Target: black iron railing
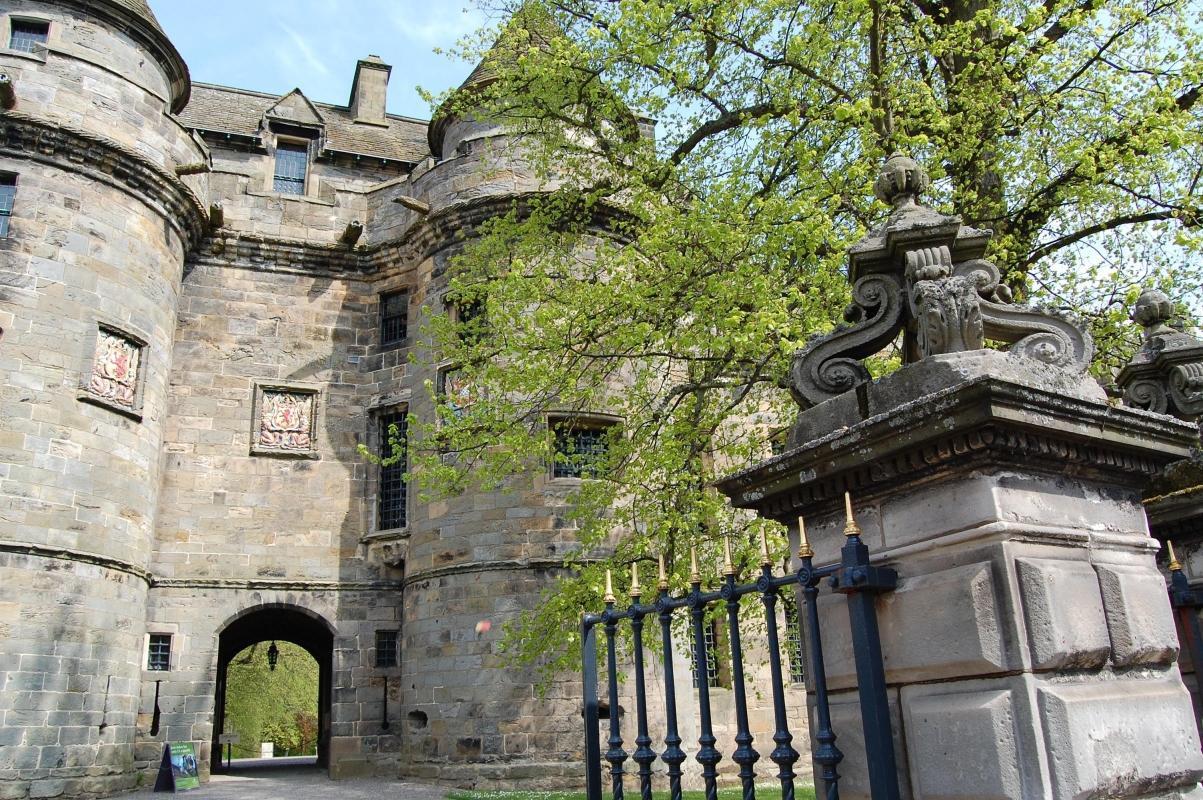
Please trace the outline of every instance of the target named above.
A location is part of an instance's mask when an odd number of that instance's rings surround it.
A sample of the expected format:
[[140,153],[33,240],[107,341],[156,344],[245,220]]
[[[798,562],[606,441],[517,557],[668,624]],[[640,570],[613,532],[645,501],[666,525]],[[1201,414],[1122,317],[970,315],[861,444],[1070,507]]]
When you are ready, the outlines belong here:
[[1181,635],[1180,639],[1191,660],[1198,689],[1191,695],[1195,705],[1197,725],[1203,733],[1203,631],[1200,626],[1199,609],[1203,608],[1203,592],[1192,586],[1175,554],[1172,541],[1167,540],[1166,545],[1168,550],[1170,578],[1169,594],[1171,603]]
[[[690,593],[672,597],[661,557],[659,594],[654,603],[643,603],[637,569],[632,569],[631,605],[618,610],[608,572],[604,612],[582,617],[586,784],[588,800],[602,800],[602,759],[609,763],[612,800],[624,800],[625,762],[630,758],[636,763],[640,800],[652,800],[652,766],[658,757],[667,767],[670,800],[681,800],[684,753],[678,729],[672,626],[674,612],[686,608],[691,624],[692,653],[695,665],[708,664],[707,609],[724,602],[727,614],[732,686],[737,729],[732,760],[738,765],[744,800],[755,800],[757,752],[749,723],[740,624],[741,597],[758,594],[764,609],[775,730],[769,759],[776,765],[782,800],[794,800],[794,766],[801,757],[794,746],[786,708],[776,608],[781,591],[801,587],[805,633],[811,665],[809,690],[813,691],[816,720],[813,755],[820,797],[838,800],[840,753],[832,727],[817,604],[821,584],[825,578],[832,590],[847,596],[872,800],[898,800],[899,792],[874,596],[894,589],[898,579],[893,569],[872,566],[849,504],[846,537],[839,564],[817,568],[801,522],[800,568],[793,574],[774,575],[766,544],[760,577],[753,583],[737,584],[728,546],[722,589],[706,593],[693,556]],[[647,617],[660,621],[665,696],[663,752],[655,753],[648,726],[643,629]],[[629,621],[633,638],[636,726],[635,753],[624,751],[617,674],[616,639],[620,622]],[[722,757],[713,729],[708,681],[696,682],[700,733],[695,758],[701,764],[706,800],[717,799],[717,766]],[[605,631],[609,730],[606,752],[602,754],[598,689],[597,626]]]

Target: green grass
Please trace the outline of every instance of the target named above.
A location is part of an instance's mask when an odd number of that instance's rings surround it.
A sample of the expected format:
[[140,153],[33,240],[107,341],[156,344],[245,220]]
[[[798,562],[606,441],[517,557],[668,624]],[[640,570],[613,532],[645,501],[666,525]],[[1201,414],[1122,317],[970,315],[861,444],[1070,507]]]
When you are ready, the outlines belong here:
[[[447,800],[585,800],[585,792],[497,791],[452,790],[447,796]],[[742,800],[742,790],[738,787],[719,788],[718,795],[719,800]],[[780,787],[776,785],[759,787],[757,792],[762,792],[765,800],[772,800],[780,795]],[[796,789],[796,800],[814,800],[815,796],[813,787],[799,786]],[[704,792],[700,790],[684,791],[682,800],[704,800]],[[655,791],[653,800],[668,800],[668,793],[664,791]],[[637,790],[633,792],[628,790],[625,796],[631,800],[638,800],[639,795]],[[604,798],[609,798],[608,790],[602,794]]]

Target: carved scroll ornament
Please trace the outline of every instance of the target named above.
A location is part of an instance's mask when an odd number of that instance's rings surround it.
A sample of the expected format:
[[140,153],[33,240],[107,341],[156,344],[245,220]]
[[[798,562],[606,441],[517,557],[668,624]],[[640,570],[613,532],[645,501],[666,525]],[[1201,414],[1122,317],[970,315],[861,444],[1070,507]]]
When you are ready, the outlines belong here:
[[875,274],[862,277],[853,288],[853,304],[845,311],[845,318],[852,324],[838,328],[829,335],[814,338],[792,361],[792,392],[799,405],[807,407],[851,390],[871,377],[861,360],[880,351],[894,339],[901,328],[903,316],[902,291],[896,279],[888,275]]
[[1079,325],[1061,313],[1014,305],[995,264],[981,258],[954,259],[959,231],[950,243],[946,230],[961,229],[958,217],[944,217],[916,204],[915,198],[929,183],[926,174],[909,158],[892,156],[875,186],[879,197],[895,206],[884,228],[863,240],[872,244],[857,249],[864,261],[875,263],[874,271],[855,280],[852,305],[844,316],[851,323],[813,341],[795,356],[792,369],[794,397],[805,409],[848,391],[871,379],[861,360],[882,350],[906,331],[905,364],[933,356],[983,349],[988,340],[1010,344],[1010,353],[1077,374],[1085,373],[1093,353],[1092,339]]
[[1143,346],[1117,377],[1126,404],[1158,413],[1171,414],[1187,420],[1203,418],[1203,342],[1170,326],[1173,313],[1172,303],[1165,294],[1157,290],[1146,290],[1140,295],[1132,314],[1132,319],[1145,328]]

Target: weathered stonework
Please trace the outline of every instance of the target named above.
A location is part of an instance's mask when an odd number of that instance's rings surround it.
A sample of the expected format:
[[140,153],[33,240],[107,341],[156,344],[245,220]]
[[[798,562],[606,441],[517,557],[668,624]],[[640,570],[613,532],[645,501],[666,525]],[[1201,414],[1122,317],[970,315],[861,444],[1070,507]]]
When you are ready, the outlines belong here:
[[[1100,388],[1081,373],[1090,342],[1070,321],[968,292],[956,271],[984,247],[983,234],[913,203],[925,180],[909,160],[894,158],[881,182],[896,208],[889,221],[850,252],[856,311],[849,327],[811,344],[795,360],[795,391],[803,406],[786,453],[721,483],[734,503],[791,526],[804,514],[815,565],[838,561],[845,523],[841,500],[847,491],[856,499],[856,519],[876,562],[898,571],[898,588],[877,600],[890,716],[903,798],[1200,797],[1203,760],[1189,698],[1175,662],[1179,646],[1141,500],[1143,492],[1167,464],[1188,457],[1198,440],[1196,427],[1170,417],[1109,405]],[[820,603],[825,663],[842,762],[840,797],[868,797],[864,745],[844,600],[835,595]],[[902,330],[912,345],[899,372],[871,382],[857,360]],[[992,318],[1011,322],[1011,352],[975,351],[976,326]],[[990,288],[998,273],[991,267],[974,286]]]
[[[445,313],[446,268],[468,230],[545,189],[498,126],[457,117],[437,126],[384,113],[389,67],[371,56],[358,64],[348,107],[190,82],[184,64],[141,0],[0,0],[0,45],[13,15],[43,18],[51,25],[46,47],[33,54],[0,48],[0,69],[15,91],[15,107],[0,113],[0,169],[19,175],[10,236],[0,240],[0,676],[0,797],[89,796],[125,789],[155,767],[163,741],[195,740],[207,775],[221,723],[219,700],[231,648],[280,632],[321,659],[320,752],[333,777],[375,772],[490,786],[577,785],[580,779],[580,682],[564,675],[538,697],[532,674],[504,666],[498,646],[503,625],[536,603],[577,541],[563,511],[575,479],[551,479],[541,469],[501,491],[427,503],[410,493],[402,526],[379,524],[379,472],[356,448],[377,443],[377,422],[384,413],[434,413],[425,386],[438,380],[433,358],[414,359],[423,315]],[[282,136],[307,141],[305,184],[296,194],[274,192],[274,159]],[[407,289],[410,336],[395,345],[380,342],[380,297]],[[376,630],[400,631],[400,665],[375,667]],[[171,636],[170,670],[145,670],[148,634]],[[447,390],[469,403],[473,392],[452,377]],[[160,725],[152,734],[157,687]]]
[[[1197,440],[1190,456],[1172,464],[1155,477],[1144,497],[1152,534],[1163,543],[1162,558],[1181,647],[1178,663],[1192,696],[1196,723],[1203,732],[1203,695],[1200,690],[1198,663],[1203,661],[1203,595],[1200,588],[1203,571],[1198,557],[1203,549],[1203,448]],[[1203,415],[1203,341],[1173,327],[1173,306],[1166,294],[1150,288],[1141,294],[1133,310],[1131,319],[1144,328],[1143,345],[1117,377],[1126,404],[1168,414],[1198,425]],[[1151,599],[1152,585],[1143,593]]]

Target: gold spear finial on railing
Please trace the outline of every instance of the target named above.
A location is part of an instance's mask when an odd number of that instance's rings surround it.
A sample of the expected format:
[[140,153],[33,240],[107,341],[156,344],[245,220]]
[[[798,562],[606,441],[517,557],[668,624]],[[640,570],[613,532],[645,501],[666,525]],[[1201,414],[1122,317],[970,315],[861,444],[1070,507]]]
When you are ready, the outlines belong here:
[[639,598],[642,593],[642,589],[639,580],[638,562],[632,562],[631,567],[631,582],[629,594],[632,598]]
[[662,552],[658,557],[658,589],[663,592],[669,590],[669,583],[666,568],[665,558]]
[[844,533],[847,537],[859,536],[862,532],[854,517],[850,492],[845,491],[846,523]]
[[690,547],[690,563],[691,567],[690,584],[701,584],[701,578],[698,565],[696,549],[695,547]]
[[799,540],[798,559],[813,558],[814,552],[808,540],[806,532],[804,518],[799,515],[798,520]]
[[772,564],[766,532],[762,529],[760,533],[761,543],[761,550],[762,560],[761,565],[764,567],[771,567]]
[[606,604],[612,604],[616,602],[616,598],[613,592],[611,569],[607,569],[605,575],[605,595],[603,599]]
[[724,537],[724,563],[723,574],[726,576],[734,576],[736,573],[733,561],[731,547],[730,536]]
[[1182,571],[1182,565],[1178,560],[1171,541],[1167,539],[1166,542],[1169,559],[1168,568],[1171,572]]

